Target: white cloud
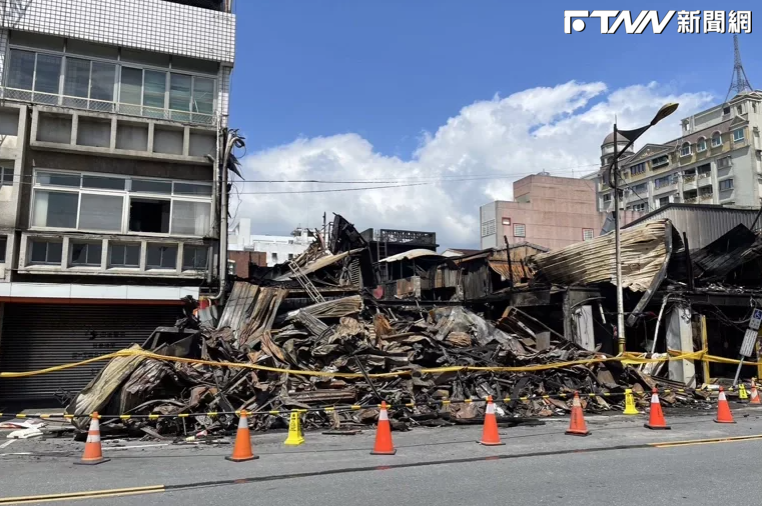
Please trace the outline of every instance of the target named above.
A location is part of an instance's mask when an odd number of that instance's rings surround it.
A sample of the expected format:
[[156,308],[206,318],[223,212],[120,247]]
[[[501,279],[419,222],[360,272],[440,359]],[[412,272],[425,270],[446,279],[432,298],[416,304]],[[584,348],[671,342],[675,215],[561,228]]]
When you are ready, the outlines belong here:
[[[308,183],[272,184],[238,183],[242,200],[237,216],[250,216],[254,233],[286,234],[296,226],[319,226],[323,212],[342,214],[361,230],[370,227],[435,231],[442,246],[479,246],[479,206],[496,199],[511,199],[512,181],[542,170],[561,176],[577,176],[597,170],[601,141],[611,129],[616,114],[620,128],[626,129],[646,124],[662,104],[669,102],[680,102],[680,111],[647,133],[640,142],[664,142],[680,135],[679,120],[711,103],[712,96],[704,92],[678,94],[659,84],[636,85],[609,91],[604,83],[580,83],[573,81],[553,87],[538,87],[468,105],[433,133],[425,133],[410,161],[378,153],[369,141],[356,134],[345,134],[297,140],[291,143],[249,155],[244,160],[244,174],[247,180],[279,180],[310,179],[346,181],[378,180],[361,184],[322,184]],[[468,181],[438,181],[431,185],[352,192],[255,195],[249,192],[318,190],[383,185],[377,181],[430,180],[443,177],[473,177]],[[486,174],[500,178],[479,178]]]

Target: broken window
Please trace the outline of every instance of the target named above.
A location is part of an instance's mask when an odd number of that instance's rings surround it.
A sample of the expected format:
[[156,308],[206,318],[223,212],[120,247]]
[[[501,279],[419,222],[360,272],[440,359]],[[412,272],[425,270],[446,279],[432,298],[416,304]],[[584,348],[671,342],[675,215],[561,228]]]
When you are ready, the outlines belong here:
[[177,260],[178,247],[175,245],[149,244],[148,243],[146,257],[146,268],[151,269],[175,269]]
[[60,265],[62,258],[62,242],[58,241],[51,241],[43,239],[35,239],[30,242],[31,249],[30,264],[37,264]]
[[72,242],[71,249],[71,266],[101,266],[102,250],[102,243],[98,242]]
[[207,270],[208,248],[203,246],[193,246],[185,245],[183,253],[183,265],[182,263],[183,270]]
[[135,268],[140,266],[140,244],[114,243],[110,243],[109,267],[124,267]]
[[129,230],[133,232],[160,233],[169,233],[169,224],[171,201],[169,200],[130,197]]

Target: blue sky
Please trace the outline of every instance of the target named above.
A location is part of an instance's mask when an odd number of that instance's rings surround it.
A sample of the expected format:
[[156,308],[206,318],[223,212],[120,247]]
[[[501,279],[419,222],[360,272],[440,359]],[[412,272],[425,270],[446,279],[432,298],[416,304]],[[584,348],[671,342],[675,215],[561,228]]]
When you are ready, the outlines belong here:
[[[588,112],[598,104],[611,102],[613,91],[658,82],[658,97],[694,94],[685,104],[708,105],[707,93],[717,102],[725,98],[732,70],[732,36],[727,34],[677,34],[677,22],[674,18],[663,34],[626,35],[622,28],[617,35],[600,35],[596,20],[590,20],[584,33],[563,33],[563,9],[611,9],[605,2],[518,2],[502,0],[363,0],[238,0],[235,7],[238,20],[237,59],[234,73],[231,124],[245,132],[250,157],[249,175],[288,174],[348,175],[336,163],[347,158],[338,141],[356,142],[367,149],[357,166],[372,171],[381,161],[400,168],[396,176],[420,168],[397,164],[427,156],[419,150],[449,121],[463,117],[463,107],[536,89],[553,89],[565,83],[602,83],[607,91],[584,91],[583,105],[566,111],[573,116]],[[762,69],[759,64],[760,36],[741,34],[741,47],[748,78],[758,88],[762,88]],[[479,205],[505,193],[483,185],[471,189],[473,204],[453,203],[471,216],[457,218],[459,228],[470,228]],[[559,153],[557,164],[595,161],[604,121],[598,118],[587,139],[589,155]],[[669,2],[668,9],[753,9],[752,1],[721,1]],[[267,215],[260,223],[261,232],[279,232],[308,218],[298,215],[278,221]],[[665,7],[665,2],[618,2],[616,8],[635,11]],[[474,155],[475,165],[462,173],[492,172],[501,169]],[[452,243],[473,244],[475,235],[452,234]],[[308,208],[335,206],[335,201],[304,200]],[[563,119],[563,115],[528,127],[530,133]],[[473,152],[467,145],[453,159],[470,158]],[[692,112],[682,107],[669,126],[676,133],[680,113]],[[443,223],[428,218],[416,225],[441,227]],[[249,214],[262,211],[247,201],[242,212]],[[283,156],[277,160],[257,156],[276,150]],[[316,146],[322,138],[335,139],[342,149],[333,144]],[[622,113],[620,119],[638,121],[641,115]],[[385,196],[367,197],[383,209]],[[309,147],[311,165],[305,166],[305,146]],[[439,189],[450,195],[454,189],[446,184]],[[613,121],[613,105],[606,110]],[[510,193],[510,181],[505,180],[506,192]],[[510,131],[510,118],[502,125]]]

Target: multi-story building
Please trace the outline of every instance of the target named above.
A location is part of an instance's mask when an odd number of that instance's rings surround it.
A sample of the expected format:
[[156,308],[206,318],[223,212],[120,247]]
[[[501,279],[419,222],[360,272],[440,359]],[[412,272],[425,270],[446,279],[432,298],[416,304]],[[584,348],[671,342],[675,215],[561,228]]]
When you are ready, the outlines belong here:
[[[759,207],[762,197],[762,145],[760,141],[760,126],[762,122],[762,91],[741,93],[728,102],[698,113],[682,120],[682,135],[678,138],[662,144],[646,144],[636,152],[630,150],[619,162],[622,185],[623,209],[648,212],[671,203],[708,204],[743,207]],[[607,169],[613,155],[613,133],[607,136],[601,148],[602,169],[597,188],[599,211],[613,211],[613,192],[608,183]],[[620,137],[618,141],[620,151],[627,141]]]
[[[157,325],[172,325],[181,314],[180,298],[216,289],[219,234],[217,222],[218,135],[227,124],[229,79],[234,62],[235,20],[229,0],[13,0],[0,3],[0,316],[0,371],[39,369],[106,353],[146,339]],[[21,380],[0,380],[0,398],[48,398],[59,388],[70,391],[83,387],[99,365]]]
[[599,235],[605,216],[596,209],[596,185],[595,180],[557,177],[542,173],[523,178],[513,183],[514,201],[497,201],[481,206],[480,211],[481,235],[481,248],[504,248],[506,237],[511,245],[521,243],[528,243],[550,249],[561,248],[580,241],[593,239]]
[[264,254],[265,260],[265,266],[271,267],[277,264],[292,260],[304,252],[315,241],[315,237],[311,235],[309,229],[300,227],[294,230],[290,236],[283,236],[251,234],[251,218],[241,218],[229,234],[229,241],[228,248],[230,252],[241,251],[255,252]]

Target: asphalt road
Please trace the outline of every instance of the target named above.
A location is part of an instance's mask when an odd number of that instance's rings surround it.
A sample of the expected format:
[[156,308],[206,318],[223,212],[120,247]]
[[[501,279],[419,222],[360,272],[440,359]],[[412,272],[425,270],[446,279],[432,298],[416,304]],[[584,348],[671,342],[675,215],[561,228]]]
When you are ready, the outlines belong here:
[[[247,502],[289,504],[491,504],[626,504],[630,505],[693,504],[757,504],[762,487],[754,475],[762,445],[762,409],[736,410],[737,425],[713,424],[711,415],[671,418],[672,431],[651,432],[642,427],[642,417],[589,418],[590,436],[583,438],[563,435],[567,422],[559,419],[537,427],[506,428],[499,430],[506,446],[483,447],[474,443],[481,433],[479,427],[426,428],[395,434],[396,456],[371,456],[372,430],[356,436],[329,436],[308,432],[306,444],[292,449],[281,446],[286,434],[255,435],[255,451],[261,459],[235,465],[222,459],[231,452],[229,446],[188,448],[154,443],[105,443],[104,453],[114,460],[94,467],[74,466],[82,447],[59,441],[20,441],[0,451],[0,506],[7,497],[66,493],[132,487],[157,486],[156,493],[73,500],[56,498],[58,504],[87,505],[198,504]],[[721,442],[698,441],[706,439],[726,439]],[[727,441],[728,437],[748,439]]]

